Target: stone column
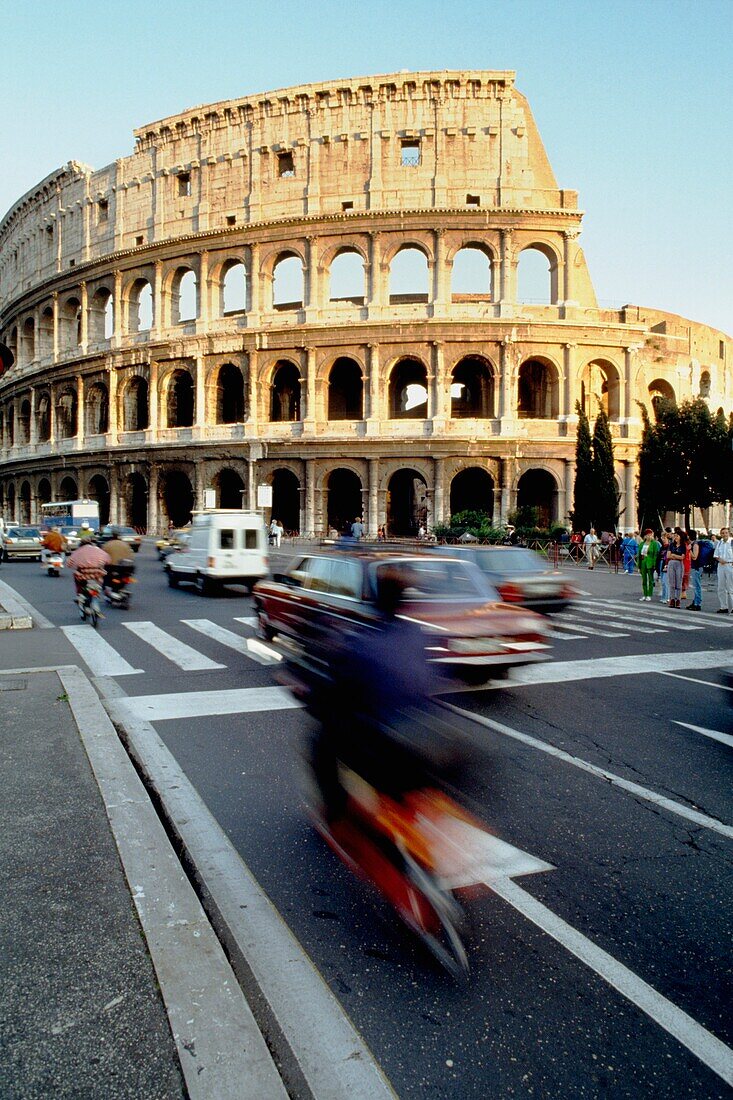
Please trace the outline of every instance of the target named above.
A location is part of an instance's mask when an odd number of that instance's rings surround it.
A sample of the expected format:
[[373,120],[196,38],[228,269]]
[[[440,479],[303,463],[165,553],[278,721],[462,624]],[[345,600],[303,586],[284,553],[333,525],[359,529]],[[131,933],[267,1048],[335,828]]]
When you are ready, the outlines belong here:
[[257,384],[258,362],[258,355],[257,350],[253,349],[248,352],[247,387],[247,411],[246,422],[249,428],[248,435],[251,435],[256,428],[258,420],[257,395],[258,391]]
[[515,294],[514,262],[512,249],[513,231],[512,227],[501,230],[502,244],[501,271],[501,295],[500,299],[502,315],[510,315],[514,312]]
[[634,383],[634,376],[637,366],[636,356],[640,345],[632,344],[625,348],[625,356],[623,385],[620,392],[620,423],[624,426],[621,430],[627,437],[634,428],[638,427],[640,419],[633,401]]
[[635,472],[635,463],[631,460],[627,460],[624,464],[624,476],[625,510],[623,520],[623,524],[626,530],[632,530],[636,527],[637,519]]
[[54,291],[52,295],[53,322],[53,359],[55,363],[58,360],[59,354],[59,307],[58,292]]
[[317,412],[316,403],[317,399],[316,380],[316,349],[313,347],[305,347],[306,357],[306,414],[304,418],[310,429],[314,430],[317,417]]
[[257,326],[261,305],[261,283],[259,265],[260,246],[258,242],[253,242],[250,247],[250,256],[248,268],[248,311],[252,315],[251,320],[253,326]]
[[76,437],[78,446],[82,444],[86,433],[84,397],[84,385],[82,376],[77,376],[76,380],[77,402],[77,428]]
[[111,344],[115,347],[119,347],[121,343],[123,333],[122,320],[123,316],[122,285],[122,272],[119,270],[115,270],[114,275],[113,304],[113,330]]
[[497,302],[500,298],[502,287],[502,262],[501,258],[492,252],[491,263],[491,298],[492,302]]
[[563,391],[562,412],[559,418],[561,422],[577,424],[577,415],[575,411],[576,402],[578,398],[577,385],[577,366],[575,353],[578,345],[573,342],[564,343],[564,384]]
[[575,242],[580,234],[578,229],[563,231],[563,242],[564,246],[562,272],[562,283],[558,290],[562,297],[565,306],[574,306],[578,304],[575,299],[574,268],[576,249]]
[[165,309],[163,286],[163,270],[161,261],[156,261],[154,267],[153,306],[153,314],[151,334],[159,335],[166,326]]
[[157,534],[160,522],[159,513],[159,481],[160,469],[159,465],[155,463],[151,463],[149,470],[148,493],[148,534]]
[[208,251],[204,250],[199,255],[199,277],[198,281],[199,297],[198,320],[205,329],[208,326],[210,313],[210,296],[209,291],[208,262],[209,258]]
[[109,508],[109,522],[114,525],[120,523],[119,504],[119,473],[116,465],[111,465],[109,469],[109,487],[110,491]]
[[29,435],[29,445],[34,448],[38,439],[36,416],[36,391],[34,387],[30,390],[30,412]]
[[381,235],[377,232],[369,232],[370,248],[369,252],[370,280],[367,302],[370,316],[379,316],[379,312],[385,303],[384,273],[382,269],[381,256]]
[[109,407],[108,416],[108,423],[109,443],[113,446],[117,443],[118,421],[118,411],[117,372],[114,366],[110,365],[108,374],[109,384],[109,392],[108,403]]
[[433,503],[433,526],[445,524],[445,519],[444,468],[445,460],[441,457],[434,457],[434,471],[433,480],[434,484]]
[[86,355],[88,346],[88,290],[86,281],[81,281],[80,286],[81,307],[80,326],[80,346],[81,354]]
[[159,428],[159,363],[154,359],[150,364],[149,396],[149,426],[148,430],[150,442],[156,442]]
[[434,425],[434,431],[442,431],[445,426],[445,421],[450,416],[449,393],[449,388],[445,374],[444,351],[443,344],[435,340],[432,344],[433,352],[433,379],[432,414]]
[[204,461],[199,458],[194,460],[194,510],[199,510],[203,508],[204,498],[204,490],[206,487],[206,473]]
[[564,478],[565,500],[565,515],[559,517],[560,522],[570,523],[570,517],[569,513],[573,510],[574,506],[575,461],[567,458],[564,462]]
[[501,523],[506,525],[510,512],[514,511],[514,492],[512,487],[514,481],[516,466],[516,459],[508,457],[502,460],[501,467],[502,480],[501,499]]
[[377,535],[377,529],[379,525],[378,507],[379,475],[379,459],[373,458],[368,460],[368,505],[366,519],[367,538],[372,539],[376,539]]
[[313,538],[315,535],[315,459],[306,459],[304,464],[305,468],[305,519],[303,535],[307,538]]
[[49,386],[49,438],[48,442],[51,447],[55,444],[56,422],[56,411],[55,404],[56,396],[54,387],[51,383]]
[[380,421],[382,414],[379,344],[368,344],[369,354],[369,406],[366,427],[367,435],[378,435],[380,430]]
[[203,434],[203,430],[207,421],[206,414],[206,390],[205,359],[202,354],[195,355],[195,411],[194,424],[199,434]]
[[306,263],[303,280],[303,306],[306,312],[306,318],[310,321],[316,321],[322,304],[320,299],[321,289],[318,269],[316,259],[316,248],[317,238],[309,235],[306,239],[305,257]]
[[431,286],[433,297],[433,316],[445,316],[450,300],[450,287],[449,276],[450,268],[445,259],[445,229],[439,228],[434,231],[434,247],[433,278]]
[[503,338],[500,347],[500,385],[499,416],[502,422],[501,427],[501,434],[511,434],[515,431],[516,414],[514,398],[514,386],[513,369],[514,365],[513,344],[512,338],[508,336]]
[[497,527],[501,525],[502,505],[502,488],[495,485],[493,492],[493,503],[492,518],[491,522],[493,527]]

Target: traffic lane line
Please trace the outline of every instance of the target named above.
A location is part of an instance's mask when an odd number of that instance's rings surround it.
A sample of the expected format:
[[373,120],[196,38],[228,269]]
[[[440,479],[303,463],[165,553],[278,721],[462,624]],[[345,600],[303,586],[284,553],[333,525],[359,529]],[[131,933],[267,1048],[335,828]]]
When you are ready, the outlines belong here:
[[733,747],[733,736],[728,735],[714,730],[688,723],[674,720],[674,724],[688,729],[701,734],[709,738],[728,746]]
[[716,682],[671,672],[663,672],[659,674],[678,679],[706,686],[711,687],[725,691],[733,691],[733,687]]

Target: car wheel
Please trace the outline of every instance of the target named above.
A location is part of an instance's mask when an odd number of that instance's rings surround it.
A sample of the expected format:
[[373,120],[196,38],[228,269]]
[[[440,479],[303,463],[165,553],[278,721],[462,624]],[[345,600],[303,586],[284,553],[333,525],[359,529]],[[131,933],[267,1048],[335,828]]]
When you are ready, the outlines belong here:
[[207,578],[200,573],[196,575],[194,583],[197,593],[202,596],[206,596],[210,594],[210,585]]
[[472,686],[477,686],[485,684],[491,678],[501,678],[507,674],[507,670],[501,669],[494,670],[479,666],[469,666],[461,670],[460,676],[465,683]]
[[166,569],[167,575],[168,583],[171,588],[177,588],[179,585],[179,578],[174,574],[172,570]]
[[258,622],[257,631],[258,635],[265,641],[270,642],[274,639],[276,632],[268,623],[264,611],[257,609],[257,618]]

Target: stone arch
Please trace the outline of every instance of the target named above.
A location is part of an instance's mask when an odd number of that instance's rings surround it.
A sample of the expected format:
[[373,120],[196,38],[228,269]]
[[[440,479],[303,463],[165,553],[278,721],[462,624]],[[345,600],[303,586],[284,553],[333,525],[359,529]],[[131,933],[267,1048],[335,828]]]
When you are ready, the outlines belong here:
[[557,252],[548,244],[539,240],[522,246],[517,258],[517,301],[529,304],[552,304],[558,302],[558,270],[559,258]]
[[238,258],[227,259],[221,266],[216,283],[218,287],[219,315],[224,316],[240,314],[246,311],[247,305],[247,271],[244,261]]
[[89,480],[86,494],[88,498],[97,502],[99,509],[99,518],[100,526],[104,526],[108,524],[110,519],[110,488],[107,479],[101,474],[95,474]]
[[427,529],[428,517],[428,488],[426,478],[415,468],[399,468],[389,478],[386,497],[386,523],[388,534],[397,537],[415,537],[422,525]]
[[338,467],[330,470],[326,478],[327,496],[327,523],[329,529],[333,528],[340,533],[350,533],[351,525],[357,516],[362,516],[362,480],[354,470],[343,467]]
[[96,382],[88,389],[85,399],[85,411],[86,423],[85,430],[87,435],[93,435],[106,434],[109,428],[109,399],[107,387],[103,382]]
[[101,286],[95,292],[89,301],[88,316],[88,336],[90,344],[99,344],[109,340],[114,332],[114,304],[112,292],[105,286]]
[[20,332],[20,345],[21,349],[20,360],[23,364],[29,364],[33,362],[36,356],[36,339],[35,322],[33,317],[26,317],[22,324]]
[[303,308],[305,289],[305,261],[296,251],[288,249],[277,254],[272,265],[272,309],[278,311],[294,310]]
[[472,355],[463,357],[453,368],[451,374],[451,418],[471,418],[492,419],[495,415],[495,374],[492,364],[484,357]]
[[710,398],[711,388],[711,374],[709,370],[703,370],[700,375],[699,392],[699,396],[704,400]]
[[559,485],[555,476],[551,471],[543,467],[533,467],[523,472],[517,481],[517,510],[528,508],[536,509],[537,525],[541,528],[549,528],[557,519],[557,502]]
[[59,305],[59,345],[61,349],[69,349],[78,347],[81,341],[81,302],[76,296],[70,296]]
[[50,480],[46,477],[41,477],[38,482],[36,493],[39,506],[39,509],[42,504],[50,503],[52,499],[52,488]]
[[173,325],[194,321],[198,315],[198,281],[195,271],[189,266],[181,265],[174,270],[170,282],[171,321]]
[[38,398],[36,417],[36,429],[37,437],[39,442],[47,442],[50,440],[51,428],[51,400],[48,392],[42,392]]
[[59,439],[66,439],[75,437],[78,432],[78,405],[77,394],[74,389],[67,388],[61,391],[57,397],[56,419],[57,429],[57,435]]
[[137,279],[132,283],[129,294],[128,329],[129,333],[137,333],[149,331],[153,326],[154,314],[153,290],[149,281],[142,277]]
[[493,256],[491,250],[487,245],[477,242],[471,242],[463,245],[454,253],[451,261],[451,298],[453,302],[490,301],[494,296],[492,279],[493,275],[492,262]]
[[476,466],[467,466],[456,473],[450,484],[450,516],[469,510],[485,512],[492,518],[494,509],[494,495],[495,483],[493,477],[485,468]]
[[420,359],[413,357],[406,357],[397,361],[390,371],[388,393],[389,415],[390,419],[426,419],[428,414],[427,368]]
[[270,420],[274,422],[295,422],[301,420],[301,382],[299,368],[289,360],[278,360],[273,370],[271,387]]
[[658,378],[649,383],[648,390],[651,403],[656,416],[665,403],[676,405],[676,396],[675,391],[671,383],[664,379]]
[[194,503],[194,494],[191,481],[187,473],[181,469],[174,467],[164,471],[161,481],[160,495],[162,507],[166,521],[172,523],[174,527],[182,527],[191,522]]
[[148,502],[148,484],[143,474],[138,471],[132,471],[127,476],[123,484],[123,490],[121,496],[121,502],[124,511],[125,523],[137,530],[146,530],[147,526]]
[[134,375],[129,380],[123,392],[122,399],[123,423],[123,431],[140,431],[147,430],[149,426],[149,389],[147,380],[142,375]]
[[59,486],[59,499],[62,501],[69,501],[79,499],[78,485],[76,479],[70,475],[66,475],[62,479]]
[[21,483],[18,496],[19,512],[19,523],[29,525],[31,522],[31,488],[29,480],[25,480]]
[[224,364],[218,369],[216,387],[216,422],[220,424],[231,424],[244,422],[244,381],[241,369],[232,363],[228,362]]
[[610,420],[618,420],[620,413],[620,371],[611,361],[596,359],[586,364],[581,372],[580,383],[580,403],[590,420],[597,414],[599,407],[603,409]]
[[54,340],[53,335],[54,331],[53,314],[53,308],[50,306],[45,306],[41,312],[39,321],[38,342],[38,357],[43,359],[51,357],[53,353]]
[[389,263],[389,303],[395,304],[427,303],[430,297],[429,272],[429,256],[423,244],[405,242],[396,249]]
[[171,371],[166,381],[166,427],[171,428],[179,428],[190,427],[194,424],[195,403],[194,382],[190,371],[184,368],[177,368]]
[[18,441],[21,445],[25,445],[30,442],[31,422],[31,404],[29,398],[23,398],[20,402],[18,412]]
[[286,532],[300,532],[300,483],[295,473],[287,468],[281,467],[274,470],[272,476],[273,502],[271,516],[281,522]]
[[328,420],[361,420],[363,416],[363,403],[364,387],[361,366],[351,357],[338,357],[330,368],[328,379]]
[[246,487],[243,479],[239,473],[230,467],[222,467],[213,478],[214,487],[216,491],[217,507],[228,509],[241,509],[243,504],[243,494]]
[[520,366],[518,378],[518,415],[520,419],[555,419],[559,414],[559,373],[555,365],[546,359],[536,357],[525,361]]
[[363,305],[365,300],[366,288],[364,257],[358,249],[352,246],[344,246],[337,251],[332,260],[328,269],[329,279],[329,301],[334,302],[349,302],[355,305]]

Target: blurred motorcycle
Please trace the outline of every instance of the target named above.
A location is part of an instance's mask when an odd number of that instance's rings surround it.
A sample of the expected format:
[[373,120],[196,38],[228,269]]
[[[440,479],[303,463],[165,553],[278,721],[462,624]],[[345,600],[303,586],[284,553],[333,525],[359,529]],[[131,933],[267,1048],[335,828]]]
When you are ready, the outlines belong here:
[[131,598],[131,586],[136,583],[134,575],[135,565],[133,559],[124,559],[117,564],[108,567],[103,591],[106,602],[111,606],[124,610],[129,607]]
[[54,550],[44,549],[42,552],[41,565],[42,569],[46,571],[47,575],[59,577],[64,566],[65,556],[63,552]]

